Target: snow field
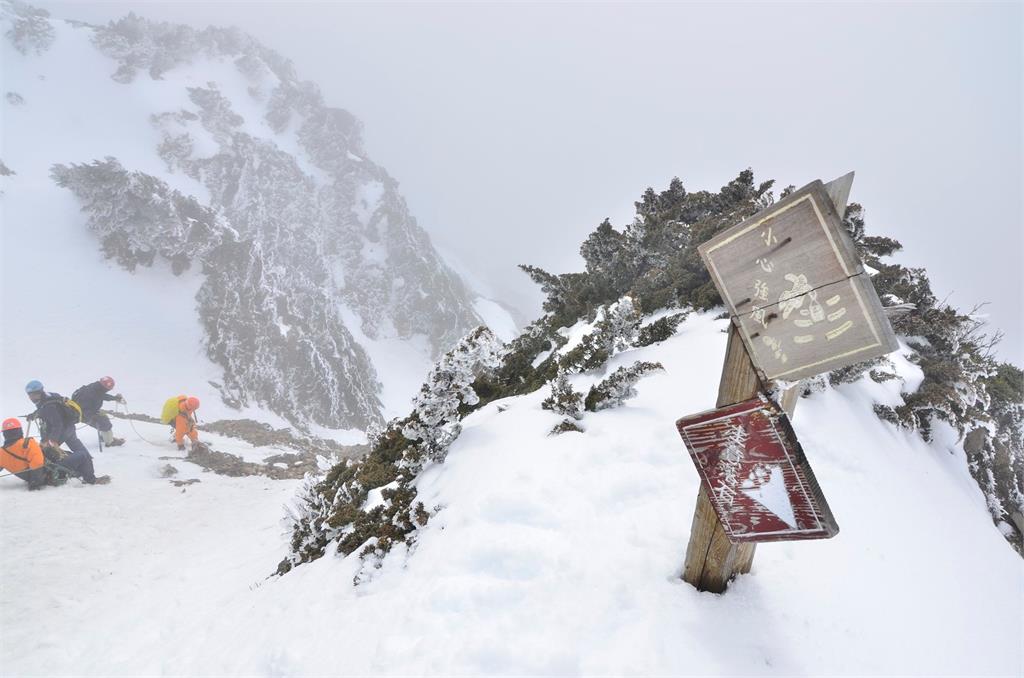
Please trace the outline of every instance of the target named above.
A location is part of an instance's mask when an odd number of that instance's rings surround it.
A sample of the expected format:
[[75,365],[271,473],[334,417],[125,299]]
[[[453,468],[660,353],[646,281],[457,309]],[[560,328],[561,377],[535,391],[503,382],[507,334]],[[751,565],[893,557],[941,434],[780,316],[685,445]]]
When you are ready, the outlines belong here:
[[[420,499],[438,510],[412,554],[396,548],[368,583],[352,588],[359,560],[329,555],[277,579],[263,580],[283,555],[287,539],[278,521],[296,483],[223,478],[174,461],[183,476],[203,479],[183,492],[157,477],[155,456],[169,453],[137,442],[97,456],[98,471],[116,476],[107,488],[70,487],[30,494],[19,484],[0,483],[0,512],[17,517],[0,533],[4,571],[28,570],[29,582],[47,583],[47,608],[29,588],[0,586],[0,665],[8,675],[75,674],[418,675],[1020,675],[1024,568],[990,521],[980,492],[967,475],[962,451],[949,440],[929,445],[878,420],[869,409],[873,398],[892,398],[895,385],[864,381],[801,400],[793,423],[842,530],[833,540],[760,545],[751,574],[738,579],[724,596],[698,592],[679,579],[698,487],[697,475],[674,428],[674,418],[712,407],[725,345],[724,322],[694,314],[667,343],[616,355],[607,371],[639,359],[661,361],[667,369],[639,382],[639,396],[621,408],[585,415],[585,434],[546,435],[560,417],[539,408],[546,391],[492,403],[469,417],[445,464],[428,469],[419,483]],[[572,380],[581,391],[601,375],[576,375]],[[243,444],[217,440],[213,447],[237,453]],[[24,619],[55,632],[37,633]]]
[[[294,489],[298,481],[272,481],[262,477],[226,478],[191,465],[167,438],[167,427],[136,422],[135,427],[151,444],[144,442],[122,421],[115,421],[115,432],[127,439],[127,444],[98,453],[89,428],[79,433],[92,451],[97,472],[114,476],[110,486],[88,486],[73,478],[64,486],[30,493],[18,478],[0,478],[0,509],[7,518],[1,531],[0,564],[9,575],[0,586],[0,670],[5,675],[129,675],[174,673],[182,655],[203,633],[203,620],[263,580],[281,547],[280,507]],[[179,469],[174,480],[201,479],[199,483],[177,488],[159,474],[166,463]],[[237,453],[246,445],[206,435],[217,449]],[[277,450],[265,450],[257,456],[261,459]]]

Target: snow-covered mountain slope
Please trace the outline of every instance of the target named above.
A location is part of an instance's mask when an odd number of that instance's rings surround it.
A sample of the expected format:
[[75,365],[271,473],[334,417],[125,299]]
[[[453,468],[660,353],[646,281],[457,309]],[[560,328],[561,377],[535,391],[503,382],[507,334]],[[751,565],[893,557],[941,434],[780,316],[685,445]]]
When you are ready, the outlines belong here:
[[[901,383],[861,380],[801,399],[793,423],[842,531],[832,540],[760,545],[750,575],[740,577],[723,596],[698,592],[679,579],[699,480],[674,427],[675,419],[713,406],[726,342],[725,321],[694,313],[668,341],[613,356],[607,371],[637,360],[658,361],[666,368],[638,383],[639,395],[621,407],[585,415],[583,433],[547,434],[561,418],[539,406],[549,389],[490,403],[467,417],[445,463],[428,468],[417,483],[421,500],[440,511],[421,531],[412,555],[396,546],[371,581],[352,587],[360,558],[327,556],[268,580],[286,546],[276,506],[290,497],[296,482],[205,475],[178,461],[183,476],[203,479],[183,492],[156,476],[161,456],[175,453],[130,438],[129,446],[97,456],[98,469],[116,476],[110,487],[69,486],[30,494],[18,480],[0,477],[1,565],[6,574],[0,587],[0,665],[8,675],[246,674],[251,675],[1022,675],[1024,565],[994,527],[959,446],[945,429],[931,445],[876,418],[871,404],[896,402]],[[893,362],[909,390],[921,379],[918,368],[897,355]],[[570,376],[577,388],[586,388],[599,374]]]
[[404,411],[431,359],[480,322],[473,295],[445,264],[406,207],[394,180],[366,156],[358,120],[345,111],[327,106],[314,84],[299,80],[288,61],[235,29],[195,29],[130,17],[103,27],[54,19],[19,2],[2,3],[2,124],[3,198],[3,298],[17,304],[18,330],[5,323],[2,360],[6,366],[2,405],[22,399],[14,386],[34,377],[65,391],[105,373],[114,374],[149,411],[169,392],[190,391],[237,408],[263,408],[300,425],[355,429]]

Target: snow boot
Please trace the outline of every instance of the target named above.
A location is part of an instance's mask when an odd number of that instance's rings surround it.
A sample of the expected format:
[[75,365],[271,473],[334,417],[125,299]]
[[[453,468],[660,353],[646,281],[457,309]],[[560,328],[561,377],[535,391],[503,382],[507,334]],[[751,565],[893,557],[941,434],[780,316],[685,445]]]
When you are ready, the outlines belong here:
[[123,445],[126,442],[125,439],[114,437],[111,441],[103,443],[105,447],[114,447]]
[[97,476],[93,482],[87,484],[104,485],[111,483],[111,477],[108,475],[104,475],[102,476]]

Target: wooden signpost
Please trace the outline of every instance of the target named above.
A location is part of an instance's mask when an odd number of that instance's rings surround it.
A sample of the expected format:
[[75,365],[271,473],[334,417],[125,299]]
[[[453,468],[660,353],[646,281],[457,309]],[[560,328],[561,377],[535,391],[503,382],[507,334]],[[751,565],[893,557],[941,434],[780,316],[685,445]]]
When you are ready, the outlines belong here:
[[[728,309],[732,321],[715,414],[706,412],[677,422],[702,477],[682,578],[702,591],[723,592],[735,576],[750,571],[756,542],[831,537],[839,530],[783,411],[792,416],[798,394],[794,384],[783,394],[780,405],[764,403],[769,388],[887,354],[899,346],[879,300],[841,220],[853,180],[853,172],[828,184],[814,181],[747,220],[717,235],[698,249]],[[778,467],[792,514],[778,500],[772,505],[786,515],[773,519],[764,514],[773,512],[756,498],[771,502],[767,493],[778,491],[778,475],[772,487],[772,468],[755,469],[759,455]],[[773,436],[751,421],[757,411],[779,424]],[[716,416],[733,417],[732,426],[711,426]],[[766,523],[778,528],[792,517],[792,528],[760,530]],[[721,488],[734,478],[739,485],[723,492]],[[751,436],[758,444],[748,448]],[[743,446],[735,441],[748,436]]]
[[[794,381],[890,353],[898,344],[839,214],[846,204],[837,208],[823,183],[817,180],[747,220],[701,245],[699,251],[762,379]],[[852,183],[852,175],[846,175],[846,184]]]
[[760,396],[737,404],[684,418],[677,422],[677,427],[701,475],[702,483],[708,490],[708,497],[729,541],[773,541],[830,538],[839,530],[785,413],[768,399]]

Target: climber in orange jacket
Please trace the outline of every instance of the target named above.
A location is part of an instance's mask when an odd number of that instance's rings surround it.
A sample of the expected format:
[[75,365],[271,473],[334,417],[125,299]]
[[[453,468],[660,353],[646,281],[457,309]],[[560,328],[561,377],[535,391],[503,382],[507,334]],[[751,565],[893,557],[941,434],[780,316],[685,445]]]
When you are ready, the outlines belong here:
[[195,411],[199,408],[200,403],[198,397],[181,395],[177,400],[177,414],[173,421],[174,429],[174,438],[179,450],[185,450],[184,441],[186,435],[191,441],[193,446],[198,442],[198,431],[196,427]]
[[24,438],[20,421],[14,418],[9,418],[2,422],[3,447],[0,453],[0,467],[19,478],[28,482],[29,490],[41,489],[47,483],[47,476],[45,467],[46,461],[42,449],[37,441],[33,438]]

